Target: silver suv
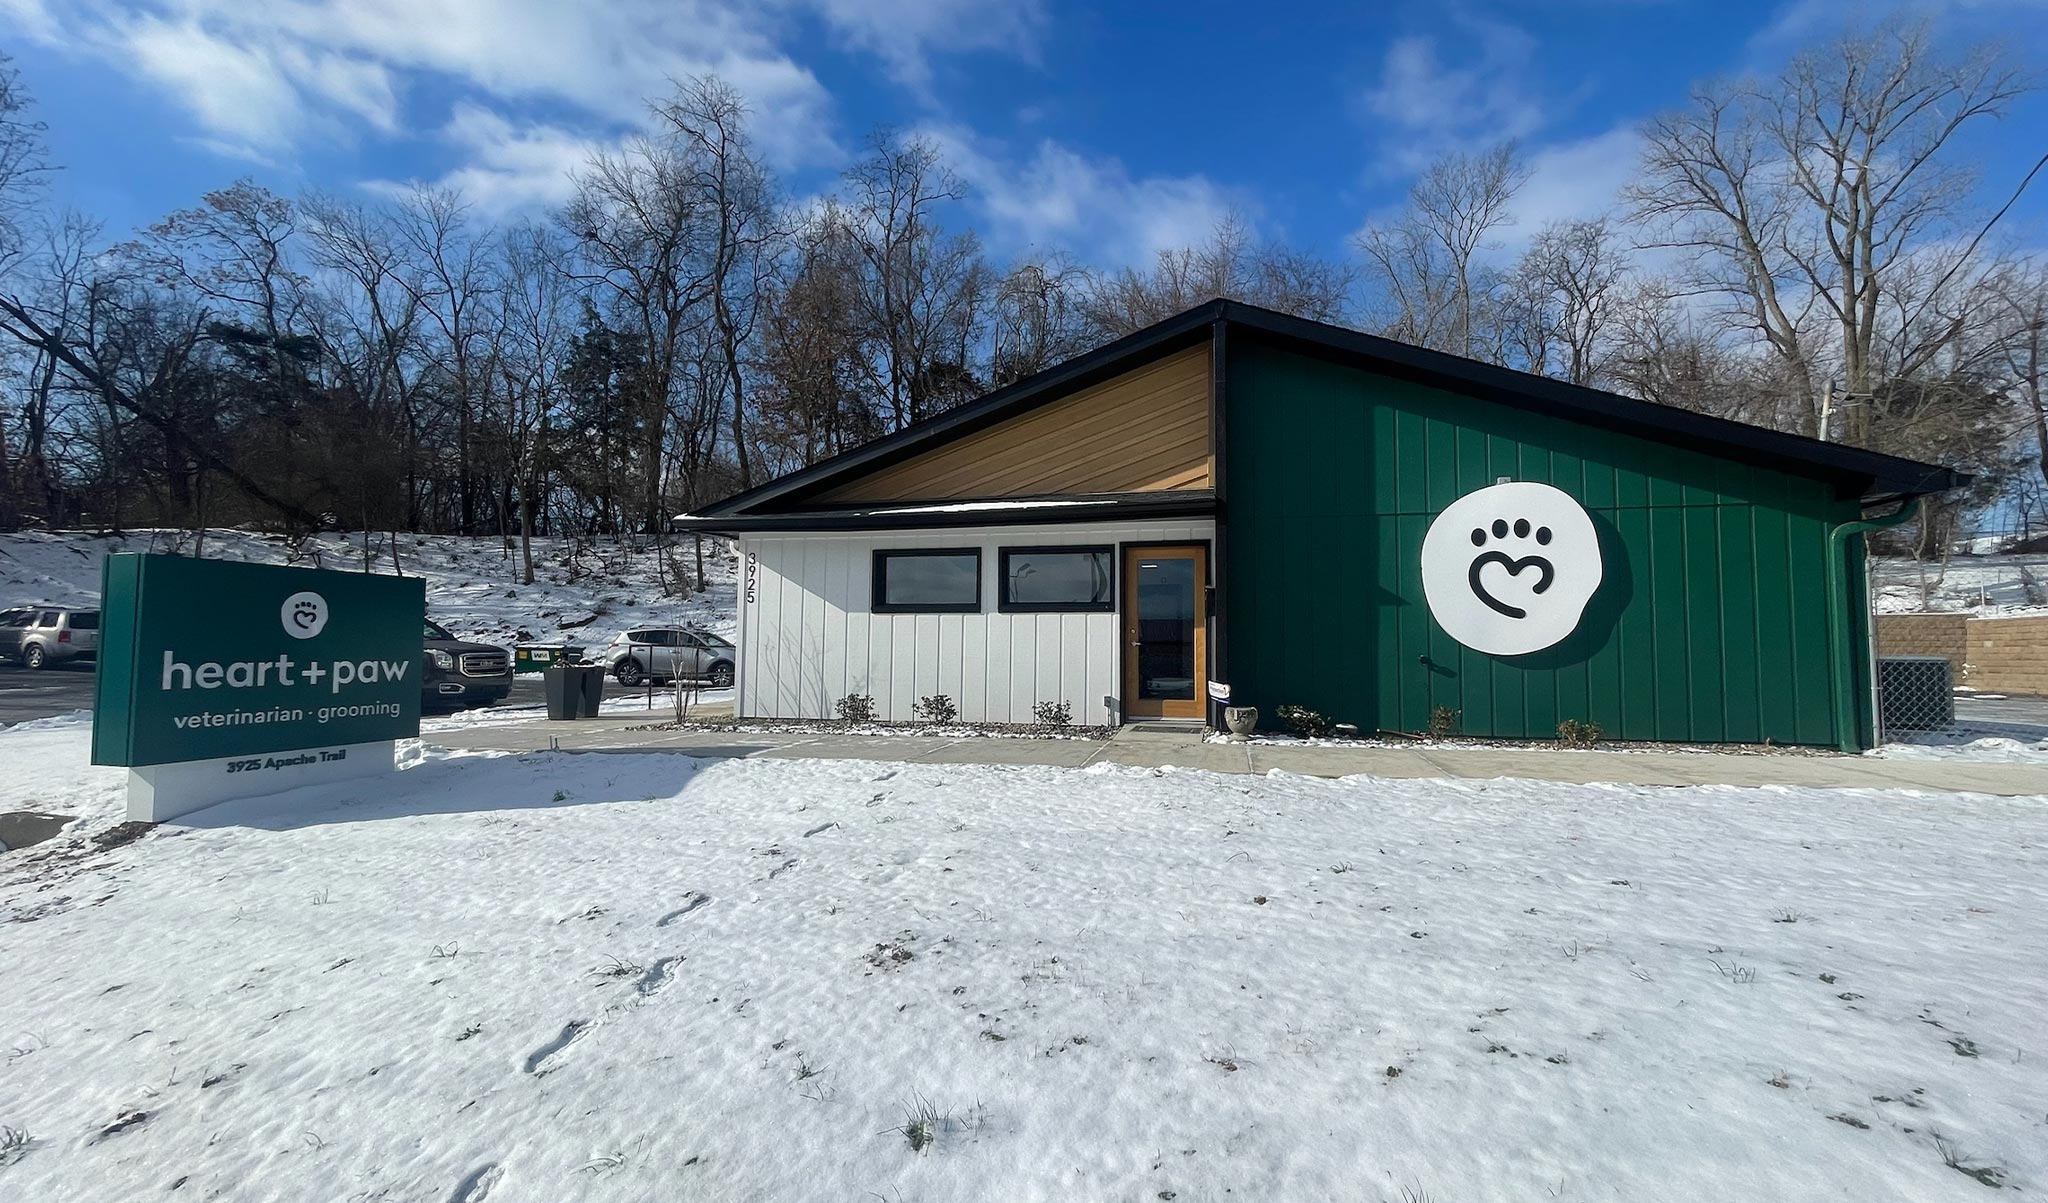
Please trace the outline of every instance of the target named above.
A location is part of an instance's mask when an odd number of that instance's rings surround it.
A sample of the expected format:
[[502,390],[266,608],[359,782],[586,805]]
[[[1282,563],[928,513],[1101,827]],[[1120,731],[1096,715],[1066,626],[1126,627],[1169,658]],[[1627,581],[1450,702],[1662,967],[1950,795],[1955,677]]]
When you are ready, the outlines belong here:
[[32,670],[68,660],[96,660],[100,637],[100,614],[98,610],[55,607],[16,607],[0,611],[0,658],[14,658]]
[[736,649],[730,641],[707,632],[677,627],[631,629],[617,638],[603,653],[600,661],[621,685],[631,688],[649,679],[660,681],[688,680],[705,683],[714,688],[729,688],[735,680]]

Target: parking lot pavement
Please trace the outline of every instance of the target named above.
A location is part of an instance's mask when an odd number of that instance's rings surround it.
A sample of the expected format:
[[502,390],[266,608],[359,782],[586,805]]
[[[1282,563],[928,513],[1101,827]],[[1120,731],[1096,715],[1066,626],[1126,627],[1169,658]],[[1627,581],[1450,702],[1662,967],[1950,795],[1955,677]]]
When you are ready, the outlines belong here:
[[1981,733],[2025,740],[2048,739],[2048,698],[2017,696],[1984,696],[1962,695],[1956,698],[1956,716],[1958,724],[1973,734]]
[[32,671],[14,664],[0,664],[0,725],[92,709],[95,678],[92,666],[64,664],[38,671]]
[[[56,716],[93,708],[95,675],[91,665],[63,664],[35,672],[8,662],[0,665],[0,725]],[[545,704],[541,678],[537,675],[518,676],[504,706],[536,706]]]

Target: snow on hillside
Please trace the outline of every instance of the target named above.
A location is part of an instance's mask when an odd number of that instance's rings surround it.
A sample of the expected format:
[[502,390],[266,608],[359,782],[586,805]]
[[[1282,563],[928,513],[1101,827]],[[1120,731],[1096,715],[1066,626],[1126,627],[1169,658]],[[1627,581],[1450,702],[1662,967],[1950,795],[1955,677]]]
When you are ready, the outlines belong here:
[[1874,560],[1871,573],[1875,608],[1880,613],[1937,612],[1969,611],[1983,616],[2048,611],[2048,555],[2030,555],[1989,555],[1952,558],[1947,564],[1896,559]]
[[[135,838],[103,818],[0,862],[0,949],[9,1055],[0,1067],[0,1195],[15,1203],[100,1203],[154,1197],[548,1203],[568,1199],[1235,1200],[1982,1199],[1988,1186],[2048,1188],[2042,1101],[2048,1094],[2048,804],[1957,795],[1218,776],[1198,772],[596,755],[462,756],[412,744],[397,778],[326,786],[215,809]],[[84,727],[54,723],[0,732],[0,779],[22,777],[86,806],[119,772],[84,767]]]
[[[428,615],[459,637],[504,645],[523,642],[605,644],[628,627],[655,623],[691,625],[730,635],[736,623],[733,559],[722,542],[706,541],[707,592],[686,600],[661,596],[656,552],[601,540],[578,551],[568,539],[535,539],[535,585],[519,585],[519,556],[494,537],[398,535],[398,571],[426,579]],[[140,531],[121,536],[30,532],[0,535],[0,606],[31,603],[96,604],[99,594],[101,561],[109,552],[191,552],[192,532]],[[208,531],[203,551],[208,557],[356,571],[365,567],[361,536],[333,533],[311,536],[294,546],[281,537],[236,531]],[[390,536],[371,540],[372,571],[392,573]],[[695,572],[691,542],[682,539],[672,551],[675,570]]]

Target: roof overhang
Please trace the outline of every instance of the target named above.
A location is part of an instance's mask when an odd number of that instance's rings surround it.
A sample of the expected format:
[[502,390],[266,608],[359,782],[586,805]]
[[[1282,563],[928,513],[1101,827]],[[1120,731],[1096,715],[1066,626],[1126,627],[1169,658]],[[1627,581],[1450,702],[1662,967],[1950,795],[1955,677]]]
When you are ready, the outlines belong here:
[[1040,525],[1151,518],[1212,518],[1217,510],[1213,494],[1203,491],[1105,494],[1051,498],[1009,498],[968,501],[949,500],[864,507],[733,515],[678,515],[672,522],[672,530],[683,533],[737,534],[775,532],[846,532]]

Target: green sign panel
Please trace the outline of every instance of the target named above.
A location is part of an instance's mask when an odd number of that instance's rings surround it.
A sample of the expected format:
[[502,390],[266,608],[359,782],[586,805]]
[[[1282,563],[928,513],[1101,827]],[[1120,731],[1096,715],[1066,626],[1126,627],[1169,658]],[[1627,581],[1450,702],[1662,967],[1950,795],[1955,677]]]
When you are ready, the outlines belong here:
[[103,562],[101,658],[97,678],[92,761],[101,765],[144,766],[386,740],[419,734],[425,584],[419,579],[153,555],[117,554]]

